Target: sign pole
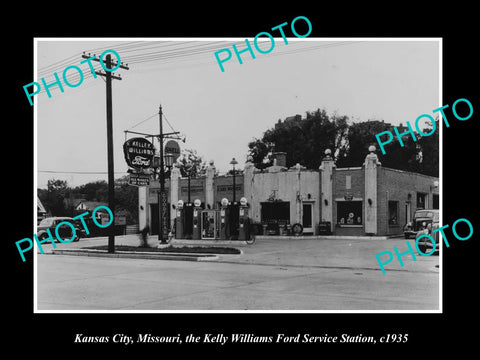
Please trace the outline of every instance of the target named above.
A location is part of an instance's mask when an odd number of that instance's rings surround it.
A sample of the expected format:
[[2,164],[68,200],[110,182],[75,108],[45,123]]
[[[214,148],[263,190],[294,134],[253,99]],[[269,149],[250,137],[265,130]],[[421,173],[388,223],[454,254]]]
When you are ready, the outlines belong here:
[[[152,137],[156,137],[159,139],[160,147],[159,151],[160,153],[159,165],[155,165],[154,156],[155,150],[152,143],[143,138],[135,138],[128,140],[124,143],[124,153],[126,162],[130,166],[140,171],[137,173],[131,173],[129,180],[130,185],[145,186],[149,186],[149,176],[144,177],[142,170],[148,168],[152,167],[152,163],[154,168],[160,167],[159,176],[160,189],[157,193],[158,203],[158,221],[159,219],[158,239],[159,243],[166,244],[169,230],[167,217],[168,213],[167,200],[167,195],[165,189],[165,167],[164,148],[163,143],[164,139],[174,135],[178,135],[180,133],[175,131],[168,133],[163,133],[162,114],[162,107],[160,104],[159,111],[159,125],[160,131],[159,135],[148,134],[126,130],[125,133],[130,133]],[[167,152],[171,153],[170,157],[172,161],[176,160],[180,154],[180,148],[177,143],[173,141],[169,141],[165,146]]]
[[163,135],[162,112],[162,107],[160,104],[159,111],[159,125],[160,159],[160,169],[159,176],[160,186],[160,190],[158,194],[159,216],[159,223],[158,240],[160,244],[166,244],[166,240],[168,233],[165,237],[166,223],[166,204],[165,181],[164,156],[163,145]]

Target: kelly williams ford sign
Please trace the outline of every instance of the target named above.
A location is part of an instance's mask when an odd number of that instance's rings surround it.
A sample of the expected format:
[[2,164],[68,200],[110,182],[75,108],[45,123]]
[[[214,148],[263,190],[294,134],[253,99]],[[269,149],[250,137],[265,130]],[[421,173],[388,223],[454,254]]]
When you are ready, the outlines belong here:
[[144,138],[133,138],[126,141],[123,146],[125,158],[126,161],[129,166],[136,169],[143,169],[151,167],[152,160],[154,155],[154,148],[151,142]]

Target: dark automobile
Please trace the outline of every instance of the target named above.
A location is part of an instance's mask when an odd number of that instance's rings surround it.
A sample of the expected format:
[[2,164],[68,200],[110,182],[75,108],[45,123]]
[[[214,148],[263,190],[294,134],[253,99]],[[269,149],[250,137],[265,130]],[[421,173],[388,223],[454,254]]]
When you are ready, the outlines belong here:
[[416,238],[419,231],[425,229],[428,224],[431,223],[433,227],[438,227],[439,221],[439,210],[433,209],[427,210],[417,210],[414,215],[413,222],[409,222],[405,225],[404,230],[404,235],[407,240],[411,237]]
[[[56,238],[55,230],[58,224],[65,221],[71,223],[75,228],[75,237],[73,241],[79,241],[81,237],[85,235],[83,231],[77,221],[69,217],[50,217],[42,220],[37,227],[37,236],[39,240],[43,240],[49,236],[46,230],[48,228],[54,240],[58,242]],[[58,228],[58,234],[63,240],[68,241],[73,237],[71,225],[63,224]]]
[[[412,237],[416,238],[422,234],[428,234],[435,239],[436,246],[438,251],[438,240],[439,242],[438,232],[434,233],[432,232],[439,227],[439,210],[433,209],[428,210],[417,210],[414,215],[413,222],[411,223],[407,223],[404,229],[404,234],[406,239],[409,239],[412,235]],[[419,240],[418,245],[420,251],[429,253],[426,250],[433,247],[432,241],[427,237],[423,237]]]
[[434,233],[433,234],[433,230],[439,226],[437,224],[434,228],[430,222],[429,224],[426,225],[426,228],[418,232],[417,238],[423,234],[427,234],[434,239],[435,245],[435,249],[433,249],[434,245],[431,239],[425,236],[420,238],[418,242],[418,250],[422,252],[422,253],[426,255],[430,255],[435,252],[439,251],[438,243],[439,245],[439,237],[438,232]]

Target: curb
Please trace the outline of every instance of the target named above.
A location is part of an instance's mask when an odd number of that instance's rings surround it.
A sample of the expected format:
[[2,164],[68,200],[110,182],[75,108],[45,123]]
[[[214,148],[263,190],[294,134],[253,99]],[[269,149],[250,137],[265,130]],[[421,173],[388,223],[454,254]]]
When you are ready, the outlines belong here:
[[192,245],[201,247],[202,246],[228,245],[237,247],[238,246],[249,246],[251,245],[247,244],[245,240],[199,240],[179,239],[172,239],[170,243],[167,245]]
[[177,253],[173,253],[143,252],[122,251],[118,251],[114,253],[109,253],[101,250],[85,249],[78,249],[60,250],[56,249],[51,251],[51,254],[61,255],[84,256],[98,257],[123,258],[148,259],[159,260],[195,261],[205,261],[216,260],[220,257],[215,254],[202,254],[198,253],[194,254]]
[[320,236],[322,235],[300,236],[277,236],[261,235],[257,235],[255,240],[266,240],[271,239],[280,240],[383,240],[394,239],[398,236],[352,236],[332,235],[328,235]]
[[[403,239],[403,236],[396,235],[388,236],[351,236],[333,235],[323,236],[319,235],[303,236],[290,236],[268,235],[256,235],[256,241],[267,240],[283,241],[288,240],[292,241],[307,240],[380,240],[399,239]],[[198,245],[198,246],[207,245],[222,245],[245,246],[249,246],[245,240],[198,240],[176,239],[172,239],[171,244]]]

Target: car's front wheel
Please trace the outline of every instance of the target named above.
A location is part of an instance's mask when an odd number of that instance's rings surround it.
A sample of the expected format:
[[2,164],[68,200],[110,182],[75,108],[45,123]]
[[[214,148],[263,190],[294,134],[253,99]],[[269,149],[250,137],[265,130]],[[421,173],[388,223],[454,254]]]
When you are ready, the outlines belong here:
[[427,247],[423,244],[418,244],[418,250],[424,254],[428,253],[427,252]]

